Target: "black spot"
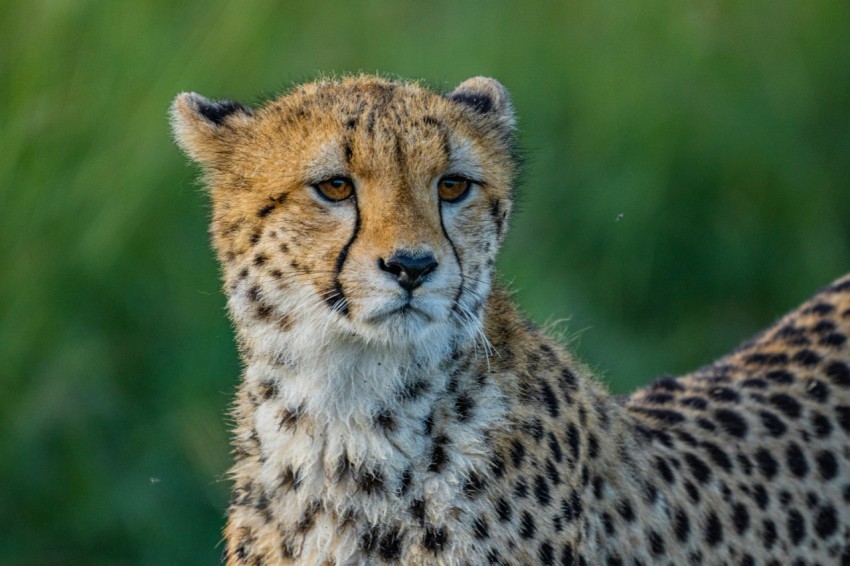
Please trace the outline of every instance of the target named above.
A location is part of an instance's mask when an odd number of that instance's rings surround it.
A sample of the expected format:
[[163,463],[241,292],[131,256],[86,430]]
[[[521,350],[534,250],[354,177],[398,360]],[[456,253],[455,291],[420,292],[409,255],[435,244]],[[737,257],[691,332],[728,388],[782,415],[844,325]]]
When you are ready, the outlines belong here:
[[674,522],[674,531],[678,540],[683,543],[688,541],[690,530],[690,522],[687,515],[683,509],[678,508],[675,515]]
[[829,393],[829,389],[821,380],[813,379],[809,381],[806,387],[806,391],[809,396],[815,400],[822,403],[828,399]]
[[748,427],[746,422],[737,412],[726,409],[722,409],[715,411],[714,416],[727,433],[738,438],[742,438],[746,435]]
[[569,398],[566,394],[566,389],[575,389],[577,386],[576,377],[572,371],[568,368],[563,368],[561,374],[561,378],[559,383],[564,391],[569,403]]
[[424,524],[426,508],[426,502],[422,499],[416,499],[411,502],[409,509],[411,514],[417,521],[420,525]]
[[521,477],[516,480],[514,487],[514,494],[517,499],[521,499],[526,497],[528,492],[528,486],[526,481],[524,477]]
[[759,352],[759,353],[750,354],[744,358],[744,362],[747,363],[759,365],[779,365],[787,362],[787,358],[786,354],[780,353],[763,353]]
[[801,478],[808,474],[809,467],[806,458],[801,448],[796,443],[791,443],[786,450],[786,462],[791,472],[797,477]]
[[484,539],[489,538],[489,525],[484,517],[478,517],[473,522],[473,531],[476,538],[480,539]]
[[691,453],[685,453],[684,458],[686,462],[689,466],[695,478],[701,483],[706,483],[711,476],[711,469],[699,458]]
[[628,522],[632,522],[635,517],[633,508],[631,503],[629,499],[624,499],[619,502],[617,508],[618,512],[623,519]]
[[390,432],[396,430],[396,424],[394,416],[389,410],[384,408],[378,411],[374,416],[374,421],[377,427]]
[[818,413],[812,413],[812,424],[816,435],[821,438],[829,436],[832,431],[832,424],[826,417]]
[[800,415],[801,407],[798,401],[788,394],[780,393],[771,395],[768,399],[770,403],[787,416],[791,418],[798,418]]
[[827,303],[819,302],[809,307],[804,310],[804,314],[812,314],[820,316],[824,316],[834,311],[835,307],[832,305]]
[[838,470],[838,463],[831,451],[823,450],[815,458],[819,473],[824,480],[830,480],[836,477]]
[[755,455],[756,464],[763,475],[769,479],[773,478],[776,474],[778,470],[778,464],[771,454],[765,449],[759,449]]
[[533,538],[536,532],[536,528],[535,523],[531,515],[528,511],[523,511],[520,524],[520,535],[525,539],[529,539]]
[[674,396],[668,393],[653,393],[646,396],[643,401],[650,404],[664,404],[669,402],[673,400]]
[[423,537],[423,546],[428,550],[436,554],[442,551],[445,547],[448,540],[448,535],[444,527],[436,527],[430,526],[425,529]]
[[764,546],[769,550],[777,540],[777,531],[774,522],[769,519],[764,520],[763,539]]
[[656,467],[664,480],[668,483],[672,483],[676,480],[673,472],[667,462],[663,457],[656,457]]
[[461,92],[459,93],[451,94],[447,97],[453,101],[469,106],[476,111],[483,114],[490,112],[493,107],[493,100],[485,94],[481,93],[475,93]]
[[836,406],[836,411],[837,419],[839,424],[846,432],[850,433],[850,406]]
[[475,400],[468,394],[463,392],[456,400],[455,407],[457,414],[458,421],[463,422],[469,419],[475,407]]
[[808,349],[802,349],[793,356],[792,360],[797,363],[804,366],[812,366],[817,364],[821,361],[821,357],[813,351]]
[[522,465],[525,455],[525,448],[523,444],[518,440],[514,440],[511,446],[510,451],[510,456],[514,467],[518,468]]
[[847,339],[846,336],[839,333],[831,333],[820,338],[819,342],[822,346],[831,347],[837,348],[843,346]]
[[279,412],[278,430],[285,429],[290,430],[296,428],[299,421],[302,417],[304,413],[304,405],[299,405],[298,407],[292,408],[284,408]]
[[719,401],[726,402],[738,402],[740,398],[737,392],[732,389],[725,387],[717,387],[712,389],[709,393],[712,399]]
[[748,457],[745,454],[739,453],[736,458],[745,475],[750,475],[752,471],[752,464]]
[[749,527],[750,521],[750,517],[745,505],[739,503],[734,505],[733,506],[733,523],[738,534],[741,535],[745,533]]
[[748,379],[741,382],[741,386],[746,388],[757,389],[763,389],[767,388],[767,382],[762,379],[752,378],[753,379]]
[[705,430],[712,431],[716,430],[716,425],[710,420],[703,417],[699,417],[696,421],[699,427]]
[[234,101],[225,99],[219,100],[214,100],[200,99],[196,97],[192,97],[193,102],[198,105],[198,110],[203,117],[217,125],[221,125],[226,117],[236,112],[241,112],[250,116],[252,113],[250,109]]
[[536,478],[534,492],[539,504],[543,506],[548,506],[551,501],[550,490],[545,478],[539,474]]
[[539,442],[542,438],[544,434],[544,427],[542,421],[538,418],[534,418],[530,422],[525,424],[524,428],[531,434],[535,441]]
[[399,491],[400,495],[404,496],[408,491],[410,487],[412,480],[412,471],[410,468],[406,468],[402,473],[400,480]]
[[707,519],[705,529],[705,540],[710,546],[714,546],[723,540],[723,534],[722,525],[715,512],[711,512]]
[[503,477],[506,471],[505,466],[504,460],[501,455],[494,455],[491,461],[490,465],[490,469],[493,477],[497,479]]
[[544,382],[541,385],[541,392],[543,400],[551,417],[556,418],[559,416],[559,404],[556,395],[548,383]]
[[541,564],[548,566],[554,565],[554,549],[548,541],[545,541],[540,547],[538,553],[539,559]]
[[679,381],[672,377],[667,376],[658,379],[651,384],[650,388],[654,390],[657,389],[674,392],[677,391],[683,391],[684,387]]
[[790,383],[794,381],[794,375],[786,370],[775,370],[765,374],[768,379],[781,384],[786,384]]
[[445,435],[440,434],[434,440],[431,459],[429,466],[429,471],[437,473],[441,471],[443,467],[448,461],[448,456],[445,448],[449,443],[449,438]]
[[649,531],[649,537],[650,549],[653,555],[658,556],[664,554],[664,549],[665,549],[663,540],[659,534],[654,531]]
[[574,423],[570,423],[567,430],[567,439],[572,454],[573,460],[577,462],[580,458],[580,437],[578,429]]
[[307,508],[297,524],[296,529],[297,532],[302,533],[309,531],[314,526],[315,518],[320,506],[319,500],[313,500]]
[[588,455],[590,459],[594,459],[598,456],[599,452],[599,445],[596,436],[592,434],[588,435]]
[[559,443],[555,435],[551,431],[548,435],[550,449],[556,462],[562,462],[563,456],[561,448]]
[[640,407],[636,407],[631,410],[633,410],[667,424],[674,424],[682,422],[684,420],[684,416],[680,413],[672,410],[662,409],[653,409]]
[[799,511],[795,509],[791,509],[788,513],[787,524],[788,535],[792,543],[796,546],[800,544],[806,537],[806,530],[805,519]]
[[732,469],[732,463],[726,452],[716,445],[706,441],[701,444],[702,446],[708,453],[713,462],[728,472]]
[[831,380],[833,384],[843,387],[850,387],[850,369],[846,363],[836,361],[829,364],[825,369],[825,373]]
[[681,404],[695,409],[702,410],[706,408],[708,404],[707,400],[701,397],[695,397],[688,397],[681,400]]
[[463,488],[464,493],[467,497],[474,498],[481,494],[484,490],[484,482],[481,476],[474,471],[469,474],[464,483]]
[[275,209],[276,205],[274,204],[269,204],[264,206],[257,211],[257,217],[263,218],[267,216]]
[[836,510],[832,505],[826,505],[820,508],[815,518],[814,528],[816,533],[821,539],[825,539],[835,533],[838,527],[838,522]]
[[494,198],[490,200],[490,212],[494,222],[496,226],[496,232],[497,236],[501,236],[503,229],[503,222],[504,218],[502,215],[500,208],[500,203],[499,199]]
[[411,401],[419,399],[422,395],[428,391],[429,385],[427,381],[423,380],[419,380],[406,383],[398,393],[399,398],[404,401]]
[[498,517],[501,522],[506,522],[510,520],[512,514],[512,510],[509,503],[503,498],[499,498],[496,504],[496,510]]
[[775,437],[779,437],[786,433],[787,427],[781,419],[774,414],[767,411],[763,411],[759,413],[763,425],[767,430],[769,434]]
[[368,468],[359,472],[356,477],[356,481],[358,488],[369,494],[376,494],[383,490],[385,480],[381,471],[376,468]]
[[396,560],[401,556],[402,544],[402,538],[400,532],[396,529],[391,529],[380,538],[379,547],[378,547],[380,556],[385,560]]
[[[575,558],[573,549],[570,544],[565,544],[563,548],[561,558],[561,562],[563,566],[575,566]],[[847,553],[850,558],[850,546],[848,546]]]

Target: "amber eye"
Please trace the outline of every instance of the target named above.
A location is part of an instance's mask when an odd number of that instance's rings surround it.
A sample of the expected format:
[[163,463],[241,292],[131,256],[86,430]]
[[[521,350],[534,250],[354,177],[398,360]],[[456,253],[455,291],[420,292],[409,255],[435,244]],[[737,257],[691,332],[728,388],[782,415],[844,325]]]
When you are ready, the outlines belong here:
[[440,180],[438,186],[438,193],[441,200],[452,203],[460,200],[467,195],[472,185],[471,181],[461,177],[454,176],[450,177],[446,177]]
[[354,189],[351,179],[344,177],[334,177],[315,184],[314,187],[321,197],[329,201],[336,202],[347,199],[353,195]]

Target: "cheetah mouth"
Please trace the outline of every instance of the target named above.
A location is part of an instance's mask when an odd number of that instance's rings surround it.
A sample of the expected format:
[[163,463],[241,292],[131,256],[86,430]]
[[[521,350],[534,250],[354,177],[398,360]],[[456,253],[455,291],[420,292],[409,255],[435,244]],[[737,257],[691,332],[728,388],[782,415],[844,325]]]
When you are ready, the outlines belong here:
[[371,314],[363,319],[366,323],[375,325],[398,319],[404,320],[416,318],[422,319],[426,322],[433,322],[433,316],[424,310],[413,305],[411,301],[407,300],[402,305],[395,305],[376,313]]

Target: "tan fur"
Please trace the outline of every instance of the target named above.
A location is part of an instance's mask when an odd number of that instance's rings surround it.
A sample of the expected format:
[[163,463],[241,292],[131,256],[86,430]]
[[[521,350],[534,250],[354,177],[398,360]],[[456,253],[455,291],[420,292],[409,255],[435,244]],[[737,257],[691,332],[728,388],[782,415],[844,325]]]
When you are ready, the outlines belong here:
[[[624,401],[613,400],[570,355],[516,312],[509,297],[491,282],[495,256],[508,224],[516,169],[513,110],[506,90],[494,80],[476,77],[445,96],[415,84],[362,76],[304,85],[256,110],[184,93],[175,100],[171,118],[178,143],[203,169],[213,202],[211,231],[246,367],[235,405],[233,496],[229,507],[224,560],[229,564],[655,564],[721,564],[850,563],[850,349],[850,279],[840,280],[750,344],[713,365],[679,380],[665,379]],[[433,259],[434,267],[409,287],[392,262],[402,256]],[[323,200],[315,185],[336,177],[351,179],[355,196],[337,203]],[[454,203],[439,200],[438,185],[448,175],[474,180],[468,196]]]

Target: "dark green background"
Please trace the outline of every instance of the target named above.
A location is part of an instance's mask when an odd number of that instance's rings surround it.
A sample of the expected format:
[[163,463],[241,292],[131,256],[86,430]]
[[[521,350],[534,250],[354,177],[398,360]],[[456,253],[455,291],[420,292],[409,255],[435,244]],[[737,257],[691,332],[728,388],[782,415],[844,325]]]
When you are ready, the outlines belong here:
[[501,2],[497,1],[234,2],[0,1],[0,564],[206,564],[216,560],[227,490],[227,407],[240,370],[206,233],[207,201],[185,159],[170,141],[166,112],[172,96],[185,89],[255,104],[294,83],[330,73],[369,71],[422,79],[444,90],[475,74],[495,76],[512,91],[529,160],[519,208],[500,267],[524,308],[540,323],[560,321],[555,328],[614,391],[624,392],[664,372],[681,373],[717,357],[850,267],[850,3],[838,1]]

